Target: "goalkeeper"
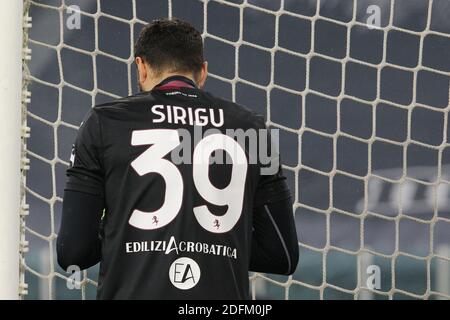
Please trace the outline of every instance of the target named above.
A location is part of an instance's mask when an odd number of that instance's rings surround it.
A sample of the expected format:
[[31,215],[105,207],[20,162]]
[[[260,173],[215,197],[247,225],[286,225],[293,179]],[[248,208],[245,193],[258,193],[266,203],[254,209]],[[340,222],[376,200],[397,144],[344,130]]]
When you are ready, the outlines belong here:
[[[272,155],[270,165],[276,163],[275,170],[267,175],[268,165],[246,145],[241,144],[226,134],[227,129],[265,131],[264,118],[242,106],[216,97],[202,89],[207,75],[207,64],[204,60],[201,34],[189,23],[176,19],[161,19],[154,21],[143,28],[135,45],[135,55],[140,93],[93,107],[86,116],[79,130],[72,152],[64,198],[61,225],[57,241],[58,264],[66,270],[71,264],[86,269],[100,262],[97,299],[250,299],[248,271],[290,275],[295,271],[298,260],[298,243],[292,209],[292,200],[274,147],[269,142],[268,151]],[[202,130],[215,129],[214,134],[209,134],[182,150],[183,156],[191,154],[190,161],[176,162],[171,155],[188,141],[183,132],[193,136],[198,127]],[[221,153],[228,160],[224,163],[208,161]],[[270,135],[266,132],[266,140],[270,141]]]

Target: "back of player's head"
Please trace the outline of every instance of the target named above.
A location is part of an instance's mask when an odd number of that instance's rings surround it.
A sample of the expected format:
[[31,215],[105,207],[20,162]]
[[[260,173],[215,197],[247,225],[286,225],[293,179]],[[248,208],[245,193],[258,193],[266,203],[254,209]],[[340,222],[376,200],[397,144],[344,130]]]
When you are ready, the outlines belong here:
[[192,73],[196,75],[200,72],[204,61],[203,52],[203,44],[200,32],[189,23],[178,19],[158,19],[150,23],[143,28],[135,44],[134,52],[135,56],[141,58],[153,68],[157,73],[168,72],[175,72]]

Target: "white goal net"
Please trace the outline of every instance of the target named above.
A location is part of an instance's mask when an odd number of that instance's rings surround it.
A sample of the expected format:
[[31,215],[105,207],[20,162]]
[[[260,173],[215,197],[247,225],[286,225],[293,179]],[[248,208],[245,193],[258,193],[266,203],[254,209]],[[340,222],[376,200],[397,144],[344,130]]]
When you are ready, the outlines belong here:
[[450,33],[450,0],[125,0],[24,0],[25,14],[32,17],[32,27],[24,30],[26,43],[31,52],[31,61],[25,60],[24,80],[32,94],[26,110],[26,121],[32,132],[26,142],[26,155],[29,161],[24,188],[29,214],[24,220],[23,235],[28,243],[28,251],[24,250],[21,270],[29,289],[24,299],[95,299],[98,265],[82,273],[79,289],[66,286],[69,275],[56,262],[55,245],[60,222],[65,174],[73,141],[82,118],[92,105],[137,92],[136,73],[133,61],[133,45],[137,35],[144,24],[160,17],[177,17],[189,21],[202,32],[210,71],[205,90],[245,105],[265,115],[269,126],[280,129],[280,147],[283,164],[295,201],[294,210],[299,238],[300,260],[297,271],[289,277],[260,274],[250,274],[252,298],[287,299],[450,299],[450,129],[449,125]]

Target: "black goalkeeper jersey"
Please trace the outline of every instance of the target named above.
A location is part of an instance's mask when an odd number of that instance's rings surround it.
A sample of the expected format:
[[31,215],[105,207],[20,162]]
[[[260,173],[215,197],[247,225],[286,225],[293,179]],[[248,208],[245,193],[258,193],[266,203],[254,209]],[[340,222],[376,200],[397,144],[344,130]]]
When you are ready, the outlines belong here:
[[253,224],[253,208],[289,197],[280,166],[270,175],[260,175],[264,165],[259,157],[260,143],[256,154],[249,146],[230,134],[238,129],[247,133],[255,132],[259,143],[265,128],[264,118],[242,106],[216,97],[198,88],[188,79],[178,76],[169,78],[152,90],[92,107],[81,126],[72,153],[66,189],[104,197],[105,206],[101,234],[101,259],[98,283],[98,299],[249,299],[249,270]]

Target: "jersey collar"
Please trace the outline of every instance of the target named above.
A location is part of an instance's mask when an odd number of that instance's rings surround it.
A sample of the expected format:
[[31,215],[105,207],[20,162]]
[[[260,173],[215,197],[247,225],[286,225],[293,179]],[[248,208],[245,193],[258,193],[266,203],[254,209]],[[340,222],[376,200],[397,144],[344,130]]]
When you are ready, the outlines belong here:
[[184,87],[195,88],[197,88],[196,84],[190,79],[186,77],[179,75],[175,75],[167,78],[162,81],[152,89],[155,90],[161,90],[176,89]]

